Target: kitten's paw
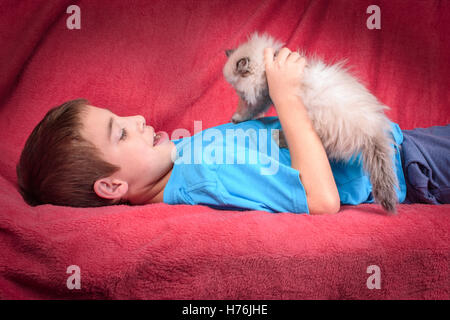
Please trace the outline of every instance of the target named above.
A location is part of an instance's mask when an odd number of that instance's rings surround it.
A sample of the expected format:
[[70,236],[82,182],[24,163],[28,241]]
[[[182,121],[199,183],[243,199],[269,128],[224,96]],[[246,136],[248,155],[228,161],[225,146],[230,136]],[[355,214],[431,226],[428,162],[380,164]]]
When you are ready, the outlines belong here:
[[236,113],[232,116],[231,121],[236,124],[242,122],[246,120],[241,114],[237,113]]
[[258,114],[255,118],[255,119],[262,118],[264,117],[266,112],[262,112]]

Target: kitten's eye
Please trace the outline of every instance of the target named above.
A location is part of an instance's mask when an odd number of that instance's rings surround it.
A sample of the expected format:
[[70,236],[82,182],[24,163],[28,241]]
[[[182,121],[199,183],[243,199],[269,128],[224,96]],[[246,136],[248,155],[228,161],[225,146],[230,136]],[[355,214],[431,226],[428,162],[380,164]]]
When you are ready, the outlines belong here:
[[245,57],[241,59],[236,63],[236,72],[242,76],[245,77],[249,75],[250,74],[249,67],[249,58],[247,57]]
[[125,140],[125,139],[127,136],[127,132],[125,128],[123,128],[121,132],[121,135],[120,140]]
[[249,58],[247,57],[243,58],[241,58],[241,59],[237,61],[236,65],[236,69],[238,70],[242,70],[247,67],[249,60]]

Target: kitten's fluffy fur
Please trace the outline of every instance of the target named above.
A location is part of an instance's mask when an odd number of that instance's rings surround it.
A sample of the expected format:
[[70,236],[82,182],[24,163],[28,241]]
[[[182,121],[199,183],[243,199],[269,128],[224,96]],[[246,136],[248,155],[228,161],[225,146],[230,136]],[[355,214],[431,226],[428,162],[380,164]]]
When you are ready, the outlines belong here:
[[[329,157],[338,160],[350,160],[352,156],[362,152],[363,167],[370,175],[374,199],[386,210],[392,213],[396,212],[397,195],[394,186],[399,186],[393,163],[393,150],[390,144],[395,144],[389,132],[390,128],[389,121],[384,113],[384,109],[390,109],[381,103],[354,77],[344,67],[344,61],[331,65],[327,65],[317,57],[306,57],[307,65],[304,70],[302,84],[302,90],[298,93],[308,111],[309,115]],[[272,104],[269,94],[265,71],[263,52],[265,47],[272,47],[276,53],[283,47],[283,43],[277,41],[265,33],[261,35],[255,33],[249,37],[247,42],[234,49],[226,50],[228,60],[223,69],[224,78],[233,86],[240,97],[238,109],[231,119],[235,123],[256,118],[264,114]]]

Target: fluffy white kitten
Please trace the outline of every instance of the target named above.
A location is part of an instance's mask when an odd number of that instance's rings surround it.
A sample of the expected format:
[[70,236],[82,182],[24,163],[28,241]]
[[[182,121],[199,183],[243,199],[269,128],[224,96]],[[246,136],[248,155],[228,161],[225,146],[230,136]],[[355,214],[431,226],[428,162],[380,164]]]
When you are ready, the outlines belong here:
[[[306,57],[307,63],[303,73],[302,89],[298,94],[302,99],[317,132],[323,144],[329,158],[348,161],[355,155],[362,153],[363,167],[369,173],[374,199],[386,210],[392,213],[396,213],[397,196],[394,186],[398,186],[398,179],[394,171],[393,156],[393,149],[390,144],[395,144],[390,133],[389,119],[384,115],[384,109],[390,109],[381,103],[354,77],[344,67],[344,61],[329,66],[317,57]],[[236,123],[260,117],[269,109],[272,104],[269,94],[264,62],[264,48],[269,47],[273,48],[276,54],[285,45],[266,34],[260,35],[256,32],[249,37],[247,42],[235,49],[225,50],[228,59],[223,69],[224,77],[234,88],[240,97],[237,110],[231,120]],[[287,147],[285,139],[280,131],[280,147]]]

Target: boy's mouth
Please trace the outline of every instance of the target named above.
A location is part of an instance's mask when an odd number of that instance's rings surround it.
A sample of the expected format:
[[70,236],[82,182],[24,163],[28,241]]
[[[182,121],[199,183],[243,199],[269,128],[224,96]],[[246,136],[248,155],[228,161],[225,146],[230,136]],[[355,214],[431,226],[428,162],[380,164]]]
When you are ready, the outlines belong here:
[[168,135],[167,133],[163,131],[158,131],[160,132],[154,133],[153,147],[160,144],[164,142],[169,139]]

